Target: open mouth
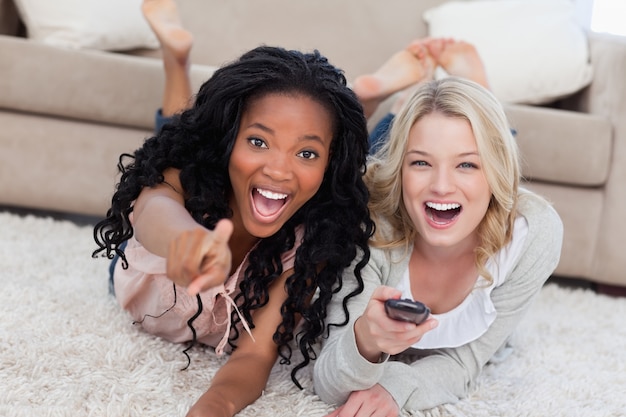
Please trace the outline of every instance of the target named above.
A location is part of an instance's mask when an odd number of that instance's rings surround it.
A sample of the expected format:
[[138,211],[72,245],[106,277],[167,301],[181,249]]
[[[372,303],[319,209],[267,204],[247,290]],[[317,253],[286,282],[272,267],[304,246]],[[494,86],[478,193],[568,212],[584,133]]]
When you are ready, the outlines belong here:
[[456,203],[439,203],[427,202],[425,210],[427,215],[431,221],[438,225],[444,225],[448,224],[452,222],[457,218],[460,213],[462,209],[460,204]]
[[252,197],[255,209],[260,216],[268,218],[277,215],[286,204],[288,195],[283,193],[279,193],[257,188],[252,190]]

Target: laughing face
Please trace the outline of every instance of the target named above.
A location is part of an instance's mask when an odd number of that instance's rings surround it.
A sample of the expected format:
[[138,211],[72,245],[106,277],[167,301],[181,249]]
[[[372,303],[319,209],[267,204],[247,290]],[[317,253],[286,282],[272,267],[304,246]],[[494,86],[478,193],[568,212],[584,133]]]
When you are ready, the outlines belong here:
[[422,242],[431,246],[445,248],[461,247],[465,244],[474,246],[478,237],[477,229],[487,211],[492,194],[482,168],[477,146],[470,124],[466,119],[449,117],[436,112],[424,116],[413,125],[409,132],[408,147],[402,168],[403,202]]
[[235,226],[241,225],[249,234],[258,238],[269,237],[278,231],[318,190],[321,185],[329,159],[333,131],[330,114],[322,105],[308,97],[301,95],[270,94],[248,103],[242,118],[229,163],[229,173],[233,190],[230,205],[234,214],[233,219]]

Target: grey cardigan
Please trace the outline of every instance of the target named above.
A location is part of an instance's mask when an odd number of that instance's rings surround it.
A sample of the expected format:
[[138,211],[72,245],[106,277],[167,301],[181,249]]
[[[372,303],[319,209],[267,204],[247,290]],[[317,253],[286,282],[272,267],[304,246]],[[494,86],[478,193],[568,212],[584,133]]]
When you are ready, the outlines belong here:
[[[314,386],[316,393],[326,403],[338,405],[343,404],[351,392],[367,389],[378,383],[390,393],[400,407],[408,411],[429,409],[441,404],[455,402],[468,395],[483,367],[499,348],[503,346],[532,303],[546,281],[555,269],[560,257],[563,233],[562,223],[556,211],[544,201],[524,192],[517,210],[527,220],[529,229],[521,254],[503,284],[493,289],[491,297],[498,315],[487,331],[477,339],[460,347],[424,351],[406,350],[406,354],[419,352],[419,359],[390,360],[387,356],[381,363],[371,363],[361,356],[357,350],[353,325],[364,310],[374,289],[381,285],[396,287],[408,265],[409,255],[404,248],[389,250],[372,249],[370,261],[362,272],[365,287],[364,292],[348,301],[349,323],[341,327],[331,326],[329,337],[323,341],[323,347],[314,367]],[[338,295],[334,297],[329,307],[328,323],[340,323],[346,320],[340,300],[356,287],[353,275],[351,268],[344,279],[344,287]]]

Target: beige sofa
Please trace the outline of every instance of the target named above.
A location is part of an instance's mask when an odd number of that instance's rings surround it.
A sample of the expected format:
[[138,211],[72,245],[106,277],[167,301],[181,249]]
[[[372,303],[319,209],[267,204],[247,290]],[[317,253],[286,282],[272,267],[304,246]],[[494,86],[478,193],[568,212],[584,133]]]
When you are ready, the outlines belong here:
[[[62,49],[27,40],[12,0],[0,0],[0,204],[102,216],[105,212],[116,181],[116,163],[119,153],[133,151],[152,131],[154,110],[159,106],[163,77],[158,51],[137,51],[122,53]],[[565,224],[565,241],[557,275],[587,279],[595,283],[626,286],[626,257],[621,242],[626,235],[626,221],[623,216],[626,199],[626,87],[623,74],[626,68],[626,39],[592,34],[589,39],[595,77],[587,88],[551,106],[508,105],[507,109],[524,157],[524,172],[529,181],[528,186],[552,199]],[[197,0],[180,0],[179,5],[185,25],[195,34],[192,75],[195,87],[210,76],[215,67],[262,43],[308,50],[316,48],[345,70],[348,80],[359,74],[372,71],[391,54],[412,40],[427,34],[427,27],[420,17],[424,10],[443,1],[395,0],[393,9],[388,3],[375,0],[332,0],[302,1],[274,0],[241,2]]]

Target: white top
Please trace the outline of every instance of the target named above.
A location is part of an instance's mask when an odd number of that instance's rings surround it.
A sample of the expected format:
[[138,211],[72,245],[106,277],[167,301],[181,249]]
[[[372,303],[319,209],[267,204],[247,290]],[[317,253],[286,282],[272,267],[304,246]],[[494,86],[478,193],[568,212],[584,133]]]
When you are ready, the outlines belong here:
[[[523,244],[528,233],[528,223],[524,217],[520,216],[514,222],[513,240],[486,262],[486,269],[493,276],[493,281],[490,285],[484,277],[479,276],[474,289],[457,307],[445,313],[431,315],[439,321],[439,326],[428,332],[412,347],[418,349],[452,348],[464,345],[478,338],[485,333],[496,317],[497,313],[490,295],[493,289],[503,284],[505,279],[510,273],[522,251]],[[416,299],[411,292],[410,287],[409,271],[408,266],[397,288],[402,291],[402,298]]]

